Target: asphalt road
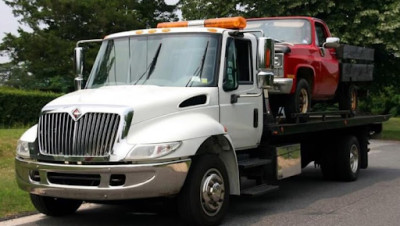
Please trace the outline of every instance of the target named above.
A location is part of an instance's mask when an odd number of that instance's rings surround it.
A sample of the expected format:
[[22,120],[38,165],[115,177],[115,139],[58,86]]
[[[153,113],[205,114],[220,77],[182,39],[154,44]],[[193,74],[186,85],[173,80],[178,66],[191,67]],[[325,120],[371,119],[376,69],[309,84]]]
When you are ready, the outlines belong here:
[[[279,191],[260,197],[253,198],[243,197],[232,197],[229,212],[222,225],[319,225],[361,225],[365,226],[388,225],[400,225],[400,142],[375,140],[371,141],[369,157],[369,169],[361,171],[359,179],[355,182],[339,182],[327,181],[323,179],[319,169],[311,165],[304,169],[302,174],[283,181]],[[77,213],[71,216],[60,218],[47,217],[41,214],[0,222],[0,225],[107,225],[181,225],[179,219],[167,209],[161,205],[154,205],[137,208],[133,205],[116,206],[106,205],[85,204]]]

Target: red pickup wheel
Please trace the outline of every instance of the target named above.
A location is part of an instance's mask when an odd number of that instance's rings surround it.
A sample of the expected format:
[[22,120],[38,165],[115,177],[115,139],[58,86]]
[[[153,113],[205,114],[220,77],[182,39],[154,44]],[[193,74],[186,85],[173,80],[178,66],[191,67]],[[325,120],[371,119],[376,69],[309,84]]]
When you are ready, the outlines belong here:
[[311,96],[310,87],[306,79],[299,79],[297,83],[297,86],[294,94],[289,98],[287,99],[289,100],[285,108],[285,114],[287,119],[289,120],[293,120],[295,118],[291,115],[294,113],[306,113],[310,111],[311,101]]
[[343,84],[340,88],[338,97],[339,103],[339,109],[342,110],[350,110],[350,112],[353,116],[355,114],[358,107],[358,96],[357,91],[355,86],[350,84]]

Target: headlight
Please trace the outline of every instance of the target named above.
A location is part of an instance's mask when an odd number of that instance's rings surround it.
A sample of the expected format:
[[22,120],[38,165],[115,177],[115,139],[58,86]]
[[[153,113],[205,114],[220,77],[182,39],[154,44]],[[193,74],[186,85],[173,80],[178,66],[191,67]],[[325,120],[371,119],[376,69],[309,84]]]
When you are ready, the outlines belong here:
[[277,54],[274,59],[274,67],[277,68],[282,68],[283,66],[283,55],[281,55]]
[[30,157],[29,148],[29,143],[24,141],[19,140],[17,144],[17,156],[24,158],[28,158]]
[[178,149],[181,144],[181,142],[169,142],[171,143],[150,144],[142,145],[140,144],[135,146],[128,154],[125,159],[128,160],[148,159],[160,157],[168,154]]

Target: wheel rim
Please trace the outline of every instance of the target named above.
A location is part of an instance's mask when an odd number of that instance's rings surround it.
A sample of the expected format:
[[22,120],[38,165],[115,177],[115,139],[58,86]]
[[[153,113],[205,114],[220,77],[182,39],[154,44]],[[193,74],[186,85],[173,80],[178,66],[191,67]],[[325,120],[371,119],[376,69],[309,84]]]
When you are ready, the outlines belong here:
[[358,156],[359,154],[357,146],[353,144],[351,147],[350,152],[350,167],[352,172],[355,173],[357,172],[358,168],[359,159]]
[[308,99],[308,93],[306,89],[302,88],[300,91],[299,100],[299,113],[307,113],[308,107],[309,102],[308,104],[309,97]]
[[357,94],[355,90],[353,89],[352,88],[351,95],[351,101],[350,99],[351,106],[351,110],[354,110],[352,111],[356,110],[357,106]]
[[221,174],[218,170],[213,168],[208,170],[204,175],[201,184],[200,197],[203,211],[209,216],[215,216],[219,211],[224,203],[225,187],[223,178]]

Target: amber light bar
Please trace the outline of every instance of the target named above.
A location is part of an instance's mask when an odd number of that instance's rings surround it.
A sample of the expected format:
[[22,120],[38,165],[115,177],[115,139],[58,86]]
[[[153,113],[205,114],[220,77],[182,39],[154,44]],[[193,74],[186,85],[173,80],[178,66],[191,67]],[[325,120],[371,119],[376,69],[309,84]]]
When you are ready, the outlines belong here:
[[219,18],[213,19],[199,20],[187,21],[169,22],[159,23],[156,28],[163,28],[182,27],[198,26],[205,27],[216,27],[220,28],[237,29],[242,29],[246,27],[246,19],[242,17],[232,17],[228,18]]

